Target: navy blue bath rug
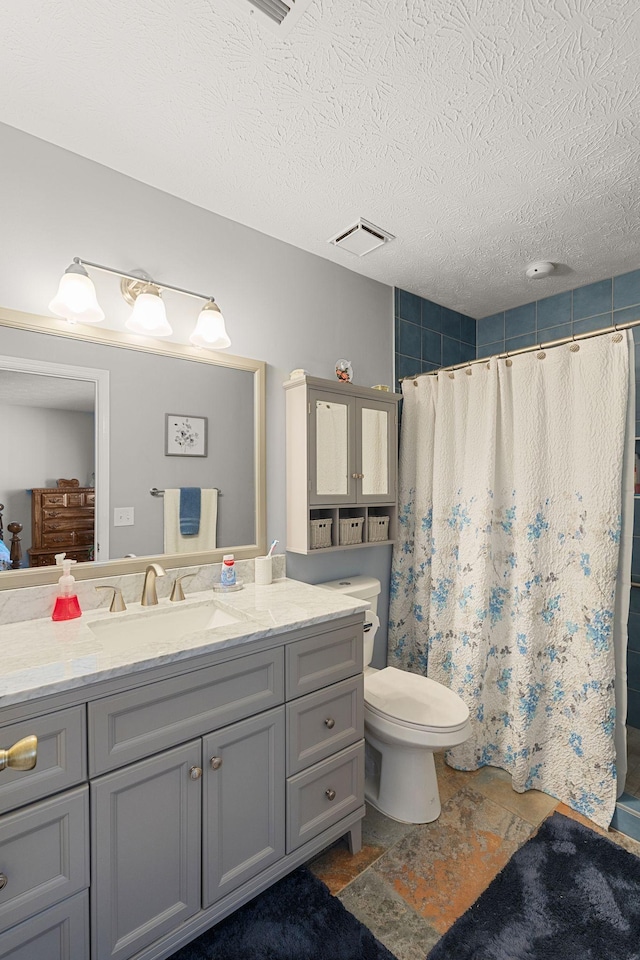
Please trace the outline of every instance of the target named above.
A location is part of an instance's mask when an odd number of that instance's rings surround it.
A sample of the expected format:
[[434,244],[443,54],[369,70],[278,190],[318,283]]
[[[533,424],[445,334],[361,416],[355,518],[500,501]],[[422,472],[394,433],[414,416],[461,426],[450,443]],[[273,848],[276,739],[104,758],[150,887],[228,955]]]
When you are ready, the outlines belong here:
[[300,867],[186,946],[174,953],[168,960],[397,960],[330,892],[328,888],[305,867]]
[[520,848],[474,904],[450,929],[428,954],[428,960],[640,960],[640,860],[580,823],[556,813],[541,826],[537,834]]

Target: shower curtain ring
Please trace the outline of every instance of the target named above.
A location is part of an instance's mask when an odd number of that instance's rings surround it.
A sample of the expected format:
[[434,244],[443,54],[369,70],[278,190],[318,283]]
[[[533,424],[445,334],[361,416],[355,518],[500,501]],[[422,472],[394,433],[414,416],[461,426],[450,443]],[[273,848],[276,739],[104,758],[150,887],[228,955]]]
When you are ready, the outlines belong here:
[[465,370],[466,375],[471,376],[472,374],[471,363],[470,361],[466,369]]
[[613,342],[618,343],[623,339],[623,334],[619,331],[616,321],[613,324],[614,333],[612,337]]
[[513,362],[509,355],[509,351],[505,348],[506,358],[505,362],[505,366],[510,367],[513,365]]
[[538,351],[536,355],[537,359],[541,360],[545,358],[547,353],[543,350],[542,343],[539,343],[538,347]]
[[576,342],[575,338],[575,334],[572,330],[572,334],[571,339],[572,341],[569,348],[571,352],[577,352],[581,349],[580,348],[579,344]]

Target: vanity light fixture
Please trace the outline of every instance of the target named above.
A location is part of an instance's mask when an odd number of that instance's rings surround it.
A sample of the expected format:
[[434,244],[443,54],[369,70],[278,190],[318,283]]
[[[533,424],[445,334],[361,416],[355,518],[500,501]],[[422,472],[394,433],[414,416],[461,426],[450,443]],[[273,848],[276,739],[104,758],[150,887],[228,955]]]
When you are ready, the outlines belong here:
[[228,348],[231,343],[226,331],[223,315],[212,297],[190,291],[176,286],[158,282],[142,271],[127,273],[76,257],[61,279],[57,294],[48,306],[52,312],[72,322],[93,323],[101,322],[105,316],[98,304],[94,286],[87,272],[86,266],[120,277],[122,296],[134,308],[126,324],[127,329],[139,334],[155,337],[166,337],[172,335],[172,329],[168,321],[162,295],[162,290],[168,290],[206,301],[200,312],[195,328],[189,339],[193,345],[207,349],[218,350]]
[[77,321],[90,324],[101,322],[106,317],[97,301],[95,287],[86,270],[78,259],[74,259],[73,263],[67,268],[60,281],[57,293],[49,305],[49,309],[55,314],[73,322]]
[[210,349],[221,349],[228,348],[231,342],[226,331],[222,314],[216,303],[211,299],[205,304],[200,313],[194,330],[189,337],[190,342],[197,346]]

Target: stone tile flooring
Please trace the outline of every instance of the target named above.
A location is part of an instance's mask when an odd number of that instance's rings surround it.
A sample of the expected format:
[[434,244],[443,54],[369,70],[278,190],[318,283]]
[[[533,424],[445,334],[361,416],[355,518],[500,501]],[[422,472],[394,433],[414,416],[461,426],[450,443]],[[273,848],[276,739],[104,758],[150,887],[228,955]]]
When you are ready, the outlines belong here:
[[[508,773],[489,767],[466,774],[445,766],[443,755],[435,755],[443,811],[436,822],[419,826],[395,822],[369,807],[363,823],[363,850],[352,858],[344,841],[340,841],[309,864],[310,868],[399,960],[423,960],[442,934],[466,911],[519,847],[534,833],[541,822],[555,810],[581,821],[640,857],[640,843],[615,831],[603,831],[550,796],[534,790],[520,795],[513,791]],[[640,763],[640,734],[638,730],[638,759]]]

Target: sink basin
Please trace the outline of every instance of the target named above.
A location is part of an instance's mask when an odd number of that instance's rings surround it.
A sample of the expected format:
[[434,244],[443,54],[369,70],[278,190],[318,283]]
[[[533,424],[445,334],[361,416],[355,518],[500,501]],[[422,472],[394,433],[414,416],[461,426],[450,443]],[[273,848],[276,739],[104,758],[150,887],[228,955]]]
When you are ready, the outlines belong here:
[[101,640],[115,639],[129,643],[157,643],[170,642],[197,632],[211,630],[245,621],[248,616],[220,607],[211,601],[205,604],[149,610],[142,613],[89,623],[89,629]]

